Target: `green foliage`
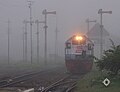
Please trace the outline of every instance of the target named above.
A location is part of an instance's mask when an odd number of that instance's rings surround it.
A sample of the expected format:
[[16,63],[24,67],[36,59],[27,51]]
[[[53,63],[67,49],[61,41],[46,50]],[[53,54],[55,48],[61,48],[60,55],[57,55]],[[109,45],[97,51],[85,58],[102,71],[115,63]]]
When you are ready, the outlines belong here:
[[110,49],[105,51],[104,52],[104,53],[101,60],[98,60],[97,66],[98,66],[100,70],[104,70],[105,68],[105,70],[113,72],[115,74],[117,74],[119,69],[120,69],[120,45],[116,46],[114,45],[113,41],[111,41],[112,45]]

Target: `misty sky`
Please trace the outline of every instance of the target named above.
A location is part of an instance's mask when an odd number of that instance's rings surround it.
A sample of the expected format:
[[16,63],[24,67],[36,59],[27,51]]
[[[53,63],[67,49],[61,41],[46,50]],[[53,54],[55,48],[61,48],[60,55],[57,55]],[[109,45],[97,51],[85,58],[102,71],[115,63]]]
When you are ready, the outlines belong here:
[[[85,22],[87,18],[94,19],[96,19],[99,23],[99,19],[98,10],[102,8],[104,10],[112,10],[113,14],[112,15],[106,14],[104,14],[103,19],[104,19],[103,22],[105,28],[112,34],[119,36],[120,30],[119,24],[120,14],[119,8],[120,6],[120,1],[118,0],[31,0],[35,2],[33,2],[32,9],[33,20],[39,19],[40,20],[44,20],[42,13],[43,10],[46,9],[49,11],[57,11],[58,28],[59,32],[59,40],[60,46],[64,47],[64,44],[65,40],[73,34],[77,32],[79,30],[73,30],[79,27],[81,32],[85,32],[87,31],[86,24]],[[7,24],[8,18],[11,22],[10,27],[11,33],[10,31],[11,37],[11,58],[15,57],[21,59],[22,57],[22,42],[23,24],[23,20],[27,19],[28,21],[29,19],[29,11],[28,4],[27,0],[0,0],[0,51],[1,51],[0,55],[3,56],[7,56]],[[49,25],[48,32],[48,41],[49,45],[48,49],[48,53],[54,53],[54,48],[53,43],[54,45],[56,19],[56,16],[54,15],[49,15],[48,18],[48,27]],[[40,47],[41,45],[40,53],[44,52],[44,34],[43,25],[40,25]],[[34,55],[36,55],[36,29],[36,24],[34,24],[33,27],[33,37],[34,43],[33,41],[34,46],[33,47],[34,51]],[[58,48],[63,50],[59,53],[62,54],[64,52],[64,48]],[[28,40],[29,38],[29,24],[28,26]],[[42,57],[45,54],[41,54]],[[93,24],[90,25],[93,26]],[[30,48],[29,46],[28,49]]]

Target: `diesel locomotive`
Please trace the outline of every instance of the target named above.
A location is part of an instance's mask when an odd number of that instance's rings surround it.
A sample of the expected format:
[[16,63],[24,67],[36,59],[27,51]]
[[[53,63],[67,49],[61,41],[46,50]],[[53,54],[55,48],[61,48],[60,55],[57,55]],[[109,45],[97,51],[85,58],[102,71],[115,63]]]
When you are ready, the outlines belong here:
[[67,70],[71,73],[85,73],[89,72],[92,68],[94,57],[93,59],[94,51],[94,45],[93,43],[87,36],[83,35],[75,35],[71,37],[65,42],[65,62]]

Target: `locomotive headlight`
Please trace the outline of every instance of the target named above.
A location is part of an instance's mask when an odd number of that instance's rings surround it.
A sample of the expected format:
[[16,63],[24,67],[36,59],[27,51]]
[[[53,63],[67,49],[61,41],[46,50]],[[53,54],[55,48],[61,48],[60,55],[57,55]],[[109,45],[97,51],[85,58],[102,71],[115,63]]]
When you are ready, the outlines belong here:
[[85,36],[77,35],[73,37],[75,38],[72,39],[72,44],[76,45],[85,44],[86,43],[86,39]]
[[76,36],[75,39],[78,41],[82,41],[83,39],[84,38],[80,36]]

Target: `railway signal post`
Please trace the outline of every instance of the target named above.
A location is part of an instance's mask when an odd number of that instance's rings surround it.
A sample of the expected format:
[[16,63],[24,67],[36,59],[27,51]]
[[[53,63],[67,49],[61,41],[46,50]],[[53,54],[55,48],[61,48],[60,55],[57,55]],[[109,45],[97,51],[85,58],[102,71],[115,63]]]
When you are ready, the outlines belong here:
[[103,14],[105,13],[112,14],[112,11],[104,11],[101,9],[99,9],[98,14],[100,14],[100,21],[101,27],[100,25],[101,31],[100,33],[102,34],[100,34],[101,38],[100,53],[100,58],[102,58],[103,46],[103,40],[102,42],[103,38]]
[[46,22],[45,21],[41,21],[37,20],[35,22],[37,25],[37,61],[39,64],[39,24],[42,23],[42,24]]
[[45,47],[44,52],[45,54],[44,53],[45,64],[47,64],[47,27],[48,29],[47,22],[47,15],[50,14],[56,14],[56,11],[48,12],[45,8],[45,11],[44,9],[42,13],[45,17],[45,27],[44,25],[45,31]]

